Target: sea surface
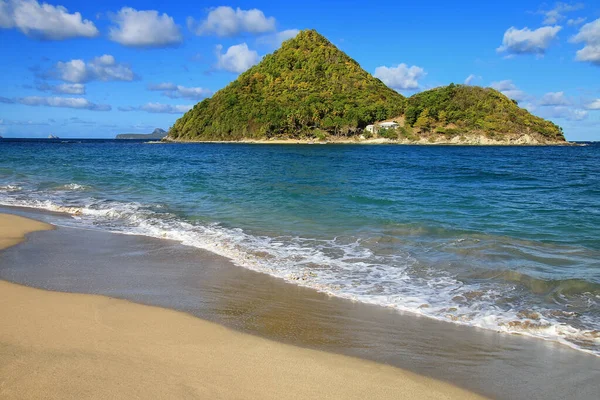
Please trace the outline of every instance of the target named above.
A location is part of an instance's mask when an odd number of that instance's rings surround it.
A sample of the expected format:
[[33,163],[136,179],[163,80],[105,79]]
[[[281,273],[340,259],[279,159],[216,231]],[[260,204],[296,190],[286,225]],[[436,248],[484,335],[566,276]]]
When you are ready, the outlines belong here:
[[557,147],[496,147],[359,145],[150,144],[138,141],[82,140],[5,140],[0,141],[0,205],[31,207],[68,213],[72,218],[56,218],[56,224],[171,239],[227,257],[237,265],[336,296],[445,321],[508,333],[518,333],[561,343],[600,356],[600,144]]

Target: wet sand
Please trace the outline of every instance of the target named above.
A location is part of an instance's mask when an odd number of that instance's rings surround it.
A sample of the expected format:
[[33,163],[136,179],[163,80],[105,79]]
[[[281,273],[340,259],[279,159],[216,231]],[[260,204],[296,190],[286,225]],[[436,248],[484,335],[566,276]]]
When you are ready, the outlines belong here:
[[[183,311],[242,332],[298,346],[372,360],[449,382],[493,398],[595,399],[600,388],[600,358],[582,353],[559,344],[520,336],[503,334],[422,318],[388,309],[335,298],[232,265],[228,260],[208,252],[169,241],[137,236],[61,227],[54,231],[33,233],[28,241],[0,253],[0,279],[51,290],[101,294]],[[5,210],[63,225],[66,216],[10,208]]]
[[[318,398],[341,399],[361,398],[384,399],[475,399],[481,397],[451,385],[389,366],[345,356],[297,347],[238,332],[179,312],[97,295],[51,292],[0,281],[0,388],[0,397],[29,399],[44,398],[154,398],[295,399]],[[4,248],[21,242],[27,233],[52,228],[46,224],[0,214],[0,245]],[[8,267],[4,258],[0,265]]]

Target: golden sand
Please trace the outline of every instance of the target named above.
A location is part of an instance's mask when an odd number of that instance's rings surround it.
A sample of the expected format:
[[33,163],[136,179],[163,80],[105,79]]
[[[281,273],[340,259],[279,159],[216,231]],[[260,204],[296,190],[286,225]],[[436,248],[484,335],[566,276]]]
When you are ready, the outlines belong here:
[[[159,398],[238,399],[476,399],[481,397],[457,387],[392,367],[349,357],[296,347],[237,332],[183,313],[101,296],[51,292],[0,281],[0,399],[154,399]],[[29,231],[51,229],[49,225],[19,217],[0,214],[0,246],[5,247],[21,242]]]

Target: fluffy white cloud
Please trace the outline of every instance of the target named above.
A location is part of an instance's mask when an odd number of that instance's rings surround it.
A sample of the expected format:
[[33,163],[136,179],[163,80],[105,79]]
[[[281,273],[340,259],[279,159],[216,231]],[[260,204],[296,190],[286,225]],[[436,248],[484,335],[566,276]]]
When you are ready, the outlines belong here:
[[188,17],[187,23],[189,29],[198,35],[206,35],[215,34],[219,36],[233,36],[244,32],[256,34],[270,32],[274,31],[276,22],[274,17],[266,17],[263,11],[257,9],[243,10],[239,8],[235,9],[225,6],[220,6],[209,11],[206,19],[198,23],[191,17]]
[[61,40],[79,37],[93,37],[98,36],[99,32],[94,23],[88,20],[84,20],[79,12],[71,13],[63,6],[55,6],[45,3],[41,4],[36,0],[0,0],[0,28],[8,29],[13,28],[19,29],[23,33],[28,36],[41,39],[54,40]]
[[477,81],[481,81],[482,77],[477,75],[471,74],[465,79],[464,84],[466,85],[470,85],[476,82]]
[[586,119],[588,116],[588,112],[584,110],[578,109],[574,109],[569,107],[561,106],[557,106],[555,107],[551,107],[542,114],[548,118],[558,118],[565,119],[571,121],[580,121]]
[[152,91],[161,91],[163,95],[172,98],[179,98],[200,99],[205,98],[211,95],[213,93],[208,89],[197,87],[187,87],[180,85],[176,85],[172,83],[160,83],[158,84],[152,84],[148,86],[148,89]]
[[528,98],[526,93],[518,88],[511,80],[504,80],[502,81],[492,82],[490,87],[499,91],[506,96],[514,100],[518,101],[522,101]]
[[190,110],[194,105],[171,105],[159,103],[148,103],[138,107],[130,106],[118,107],[119,111],[127,112],[136,111],[144,111],[150,113],[157,113],[178,114],[182,114]]
[[141,110],[151,113],[164,113],[177,114],[184,113],[190,110],[194,105],[170,105],[158,103],[148,103],[140,107]]
[[514,27],[509,28],[504,34],[502,46],[496,49],[499,52],[505,52],[511,54],[544,54],[546,50],[562,28],[561,26],[545,26],[532,31],[528,28],[518,29]]
[[274,48],[279,48],[284,41],[291,39],[297,36],[300,30],[296,29],[290,29],[282,31],[260,37],[258,40],[259,43],[267,45]]
[[564,92],[549,92],[542,96],[539,102],[540,106],[562,106],[569,105],[570,101],[565,96]]
[[76,94],[80,95],[85,94],[86,90],[85,89],[85,85],[79,83],[69,84],[67,83],[55,85],[51,85],[47,83],[43,83],[36,86],[37,89],[41,91],[48,91],[57,94]]
[[600,65],[600,18],[595,20],[582,26],[579,32],[570,40],[576,43],[584,42],[584,47],[576,52],[576,59],[579,61],[590,62],[597,65]]
[[571,12],[579,10],[585,7],[582,3],[570,4],[561,2],[557,2],[553,9],[540,11],[537,13],[544,15],[544,19],[543,23],[547,25],[552,25],[557,23],[565,18],[565,14]]
[[58,62],[52,70],[43,76],[49,77],[73,83],[83,83],[96,80],[99,81],[133,81],[136,77],[130,67],[124,64],[117,63],[115,59],[112,55],[103,55],[93,59],[87,63],[80,59],[71,60],[67,62]]
[[585,108],[589,110],[600,110],[600,99],[596,99],[585,105]]
[[85,109],[95,111],[107,111],[111,110],[111,105],[106,105],[93,103],[84,98],[64,97],[50,97],[31,96],[27,97],[23,97],[15,99],[17,103],[30,106],[36,106],[59,107],[64,108]]
[[423,68],[416,66],[409,67],[403,63],[395,67],[391,67],[381,66],[376,68],[375,71],[374,76],[379,79],[389,87],[398,90],[413,90],[419,88],[418,80],[426,75],[426,73]]
[[223,47],[221,44],[216,47],[217,53],[217,61],[216,68],[236,73],[242,73],[254,65],[259,62],[260,58],[257,52],[249,49],[246,43],[240,44],[229,47],[225,53],[222,53]]
[[111,26],[109,30],[109,39],[128,47],[138,47],[155,48],[172,46],[177,45],[182,42],[183,38],[179,27],[170,16],[165,13],[161,14],[154,10],[147,10],[139,11],[129,7],[123,7],[117,14],[111,15],[111,19],[116,26]]

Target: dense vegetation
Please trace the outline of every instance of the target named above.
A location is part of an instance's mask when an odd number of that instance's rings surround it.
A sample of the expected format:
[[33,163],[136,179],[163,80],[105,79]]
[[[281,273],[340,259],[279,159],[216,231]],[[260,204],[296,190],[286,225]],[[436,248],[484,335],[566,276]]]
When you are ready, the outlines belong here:
[[558,140],[564,140],[562,129],[553,123],[533,115],[526,110],[519,107],[517,103],[494,89],[471,86],[449,84],[451,85],[418,93],[408,98],[405,108],[405,123],[424,132],[428,132],[448,134],[470,132],[481,132],[493,136],[499,134],[515,133],[520,134],[537,133],[549,139]]
[[212,98],[202,101],[175,123],[168,136],[175,139],[218,140],[236,140],[244,138],[296,137],[316,137],[327,134],[342,136],[358,134],[367,124],[399,115],[402,111],[404,97],[390,88],[361,68],[358,63],[346,55],[314,30],[306,30],[299,33],[296,38],[284,42],[280,49],[265,57],[262,62],[240,75],[238,79],[216,93]]
[[[236,80],[210,98],[199,103],[176,122],[169,132],[169,138],[176,140],[226,140],[288,138],[299,139],[360,136],[415,141],[424,138],[435,143],[438,138],[449,139],[453,137],[471,134],[485,135],[491,138],[502,139],[504,134],[522,135],[537,134],[549,141],[564,141],[562,129],[551,122],[533,115],[499,92],[493,89],[453,84],[419,93],[407,99],[362,69],[359,64],[338,49],[314,30],[306,30],[299,33],[296,38],[284,42],[280,49],[267,56],[258,64],[239,76]],[[381,130],[374,135],[363,130],[368,124],[392,119],[401,123],[398,129]]]

